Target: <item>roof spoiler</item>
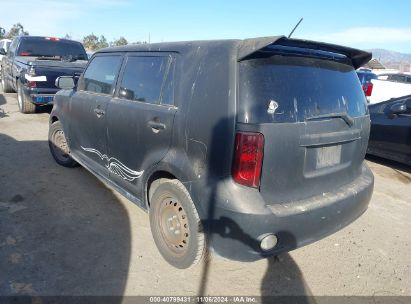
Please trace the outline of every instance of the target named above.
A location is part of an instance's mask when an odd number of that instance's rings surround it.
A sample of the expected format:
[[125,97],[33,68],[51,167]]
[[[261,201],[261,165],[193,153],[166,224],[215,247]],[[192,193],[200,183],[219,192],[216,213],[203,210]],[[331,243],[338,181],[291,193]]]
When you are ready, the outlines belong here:
[[256,52],[268,46],[277,44],[283,46],[298,47],[331,52],[341,54],[347,56],[352,62],[353,67],[356,69],[362,66],[372,59],[372,54],[368,52],[348,47],[337,45],[320,42],[305,40],[293,39],[289,39],[284,36],[274,36],[270,37],[266,37],[246,39],[241,41],[238,47],[238,61],[246,60],[251,57]]

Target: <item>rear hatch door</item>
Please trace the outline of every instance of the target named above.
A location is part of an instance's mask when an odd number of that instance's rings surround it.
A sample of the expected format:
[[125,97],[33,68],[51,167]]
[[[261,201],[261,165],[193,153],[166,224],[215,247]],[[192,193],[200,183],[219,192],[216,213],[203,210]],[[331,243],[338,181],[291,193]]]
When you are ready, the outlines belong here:
[[352,181],[360,175],[368,140],[370,124],[365,97],[353,65],[356,65],[350,56],[341,52],[333,52],[312,43],[305,44],[300,41],[297,47],[280,41],[267,46],[240,60],[239,65],[239,98],[237,116],[237,129],[241,131],[259,132],[264,135],[264,154],[261,175],[260,192],[268,204],[288,203],[321,194],[325,195],[335,189]]

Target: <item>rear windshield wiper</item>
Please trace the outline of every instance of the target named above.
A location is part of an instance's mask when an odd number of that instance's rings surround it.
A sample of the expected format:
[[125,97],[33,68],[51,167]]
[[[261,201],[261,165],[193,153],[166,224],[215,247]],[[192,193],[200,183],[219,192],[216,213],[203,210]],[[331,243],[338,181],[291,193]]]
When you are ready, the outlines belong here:
[[314,116],[305,119],[308,120],[317,120],[327,118],[340,118],[344,120],[350,127],[353,126],[354,122],[353,118],[351,116],[344,112],[339,112],[341,113],[330,113]]

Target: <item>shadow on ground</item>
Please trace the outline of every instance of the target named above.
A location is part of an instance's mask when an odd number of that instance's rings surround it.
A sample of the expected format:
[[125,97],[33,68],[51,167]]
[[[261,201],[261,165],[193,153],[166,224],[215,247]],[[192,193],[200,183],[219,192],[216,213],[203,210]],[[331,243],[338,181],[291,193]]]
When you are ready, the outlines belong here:
[[68,169],[58,166],[50,156],[47,141],[19,141],[0,133],[0,161],[1,165],[0,182],[0,295],[28,295],[33,296],[42,295],[123,295],[127,279],[130,257],[130,226],[127,212],[115,196],[93,176],[81,168]]
[[303,276],[298,266],[292,257],[287,253],[286,253],[276,257],[271,257],[267,259],[268,263],[267,267],[261,286],[262,303],[272,303],[276,301],[272,297],[292,297],[299,296],[292,302],[301,304],[316,303],[309,288],[305,283]]

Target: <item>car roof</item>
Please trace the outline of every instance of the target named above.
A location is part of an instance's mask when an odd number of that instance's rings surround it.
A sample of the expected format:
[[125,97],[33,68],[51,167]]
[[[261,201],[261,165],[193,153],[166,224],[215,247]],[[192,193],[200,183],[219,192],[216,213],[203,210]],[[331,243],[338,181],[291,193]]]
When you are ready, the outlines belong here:
[[355,71],[360,74],[372,74],[376,75],[376,74],[370,71],[360,70]]
[[221,50],[232,51],[238,49],[240,53],[239,56],[244,57],[255,51],[260,49],[277,41],[284,36],[274,36],[272,37],[265,37],[246,39],[242,40],[238,39],[210,40],[187,41],[144,44],[134,44],[125,46],[111,47],[99,50],[95,53],[114,52],[150,52],[154,51],[159,52],[166,52],[189,53],[198,49],[202,49],[221,48]]
[[220,48],[222,52],[225,51],[235,55],[237,60],[240,61],[248,58],[254,53],[268,46],[275,44],[279,44],[283,46],[298,47],[307,48],[326,51],[345,55],[350,58],[353,64],[354,68],[358,68],[370,60],[372,56],[369,52],[342,46],[320,42],[287,38],[284,36],[273,36],[269,37],[263,37],[251,38],[242,40],[238,39],[215,40],[190,41],[157,43],[147,44],[139,44],[105,48],[97,51],[96,54],[100,53],[115,52],[164,52],[191,53],[197,50],[206,48]]
[[20,37],[22,39],[37,39],[39,40],[49,38],[56,38],[60,41],[65,41],[70,42],[81,43],[81,42],[74,40],[62,38],[51,36],[37,36],[23,35],[21,36],[17,36]]

